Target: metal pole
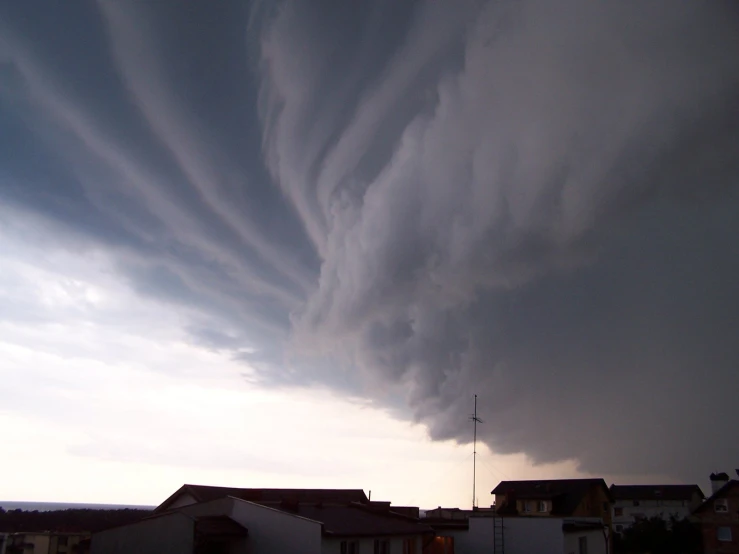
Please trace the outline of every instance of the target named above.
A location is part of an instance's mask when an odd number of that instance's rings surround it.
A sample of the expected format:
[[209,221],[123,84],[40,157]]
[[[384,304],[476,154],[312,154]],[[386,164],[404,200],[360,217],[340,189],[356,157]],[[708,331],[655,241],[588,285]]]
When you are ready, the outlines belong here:
[[474,412],[472,417],[470,418],[473,422],[473,480],[472,503],[472,509],[475,510],[476,500],[476,429],[477,423],[481,423],[483,421],[477,417],[477,395],[474,395]]
[[474,425],[473,440],[473,487],[472,506],[473,511],[475,506],[476,486],[476,432],[477,418],[476,413],[477,395],[475,395],[474,400],[474,414],[473,419]]

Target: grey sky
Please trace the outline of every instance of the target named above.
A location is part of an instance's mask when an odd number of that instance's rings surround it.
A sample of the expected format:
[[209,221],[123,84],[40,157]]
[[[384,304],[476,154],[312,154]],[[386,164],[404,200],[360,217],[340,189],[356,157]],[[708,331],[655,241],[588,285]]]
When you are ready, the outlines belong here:
[[[53,236],[51,248],[109,252],[117,272],[138,296],[187,310],[180,324],[192,341],[252,363],[265,387],[317,383],[367,395],[380,405],[427,425],[433,438],[467,440],[471,395],[480,395],[484,440],[497,453],[523,452],[539,463],[575,458],[588,473],[660,474],[696,481],[739,460],[739,446],[732,440],[734,395],[739,388],[739,253],[739,133],[739,13],[732,3],[616,2],[346,2],[164,3],[101,0],[35,7],[17,1],[0,7],[0,201],[6,211],[32,218]],[[32,308],[2,296],[4,318],[34,318]]]

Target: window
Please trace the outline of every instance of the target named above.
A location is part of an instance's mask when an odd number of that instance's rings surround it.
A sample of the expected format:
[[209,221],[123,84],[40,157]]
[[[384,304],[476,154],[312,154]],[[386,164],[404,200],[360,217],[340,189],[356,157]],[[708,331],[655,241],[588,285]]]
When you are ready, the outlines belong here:
[[543,512],[547,512],[547,502],[545,501],[539,501],[538,504],[538,512],[543,513]]
[[390,542],[387,540],[383,540],[375,539],[374,544],[374,554],[390,554]]
[[615,527],[615,531],[618,533],[622,533],[624,528],[623,525],[616,525]]
[[614,509],[614,515],[618,517],[623,516],[623,508],[621,507],[617,507],[615,508]]
[[719,527],[717,530],[717,537],[718,541],[727,542],[731,542],[732,538],[731,527]]
[[341,554],[359,554],[359,543],[356,541],[342,541],[340,549]]
[[587,554],[587,537],[583,536],[584,537],[579,537],[578,542],[578,554]]
[[522,512],[526,513],[530,513],[532,511],[531,508],[531,502],[525,501],[523,502],[522,503]]
[[404,539],[403,544],[403,554],[417,554],[416,545],[416,541],[413,537],[408,539]]
[[640,506],[640,501],[638,500],[633,500],[633,506]]
[[714,501],[714,506],[715,512],[728,512],[728,504],[727,499],[718,499]]
[[58,536],[57,541],[58,539],[58,545],[61,546],[67,546],[68,544],[68,536]]

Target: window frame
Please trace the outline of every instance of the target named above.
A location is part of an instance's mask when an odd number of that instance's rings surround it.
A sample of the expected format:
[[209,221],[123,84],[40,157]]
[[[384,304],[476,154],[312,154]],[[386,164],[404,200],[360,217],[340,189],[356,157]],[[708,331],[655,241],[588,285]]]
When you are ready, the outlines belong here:
[[537,512],[540,513],[544,513],[548,512],[548,505],[546,501],[541,500],[537,502]]
[[390,554],[390,541],[387,539],[374,539],[373,550],[374,554]]
[[355,540],[343,540],[340,544],[340,554],[359,554],[360,550],[359,546],[359,542]]
[[[721,526],[717,528],[716,537],[719,542],[733,542],[732,528],[728,526]],[[721,537],[722,531],[726,531],[725,532],[724,538]]]
[[522,501],[522,513],[530,513],[532,512],[531,505],[531,501]]
[[714,511],[717,513],[728,513],[728,500],[725,498],[720,498],[715,500],[714,501]]

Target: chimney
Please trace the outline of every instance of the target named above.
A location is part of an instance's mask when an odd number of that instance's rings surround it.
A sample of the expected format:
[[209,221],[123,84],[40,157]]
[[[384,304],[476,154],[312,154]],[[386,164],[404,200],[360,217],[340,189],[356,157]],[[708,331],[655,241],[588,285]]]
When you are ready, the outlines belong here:
[[724,472],[722,472],[717,474],[713,473],[710,475],[711,487],[711,491],[713,495],[726,484],[729,480],[729,476]]

